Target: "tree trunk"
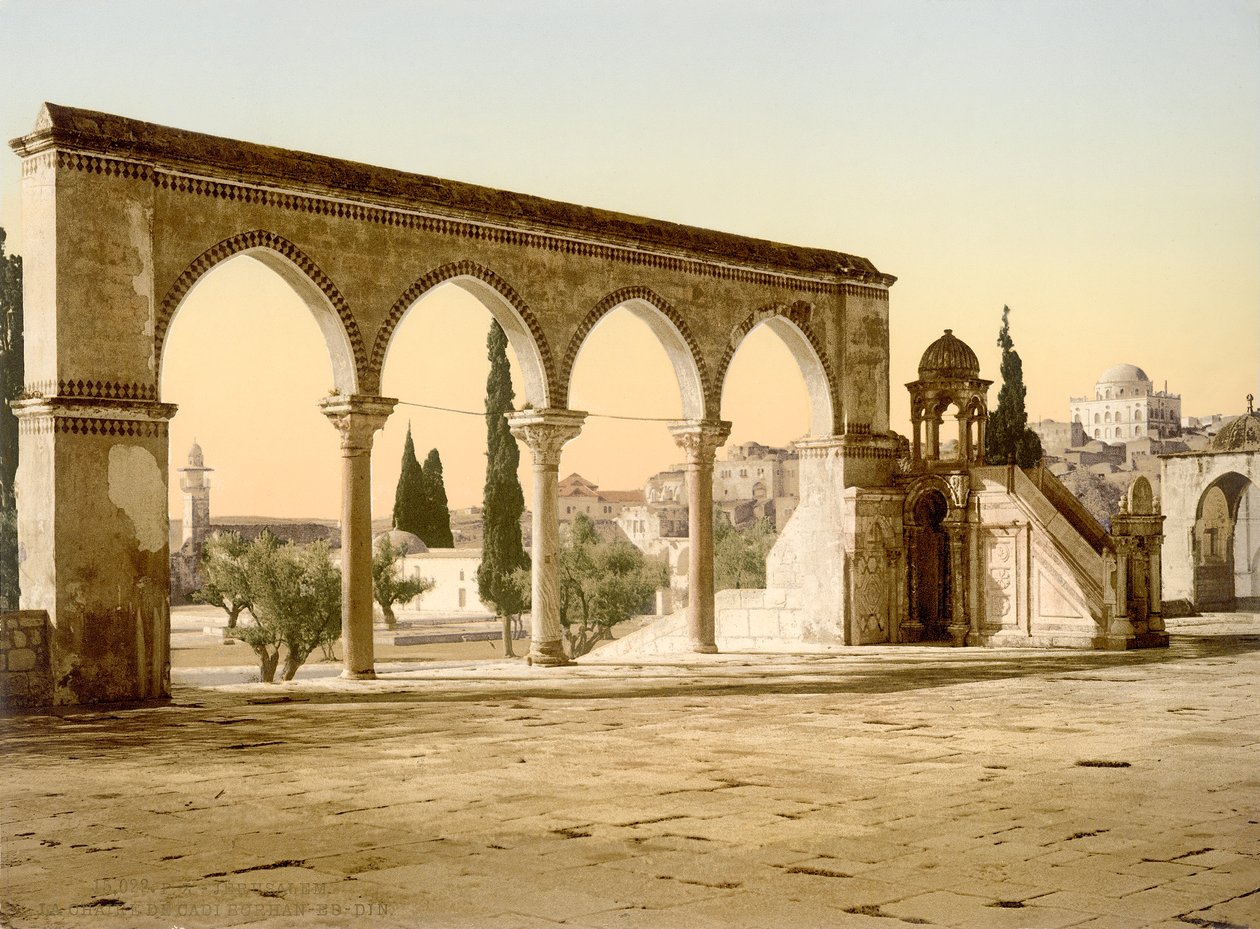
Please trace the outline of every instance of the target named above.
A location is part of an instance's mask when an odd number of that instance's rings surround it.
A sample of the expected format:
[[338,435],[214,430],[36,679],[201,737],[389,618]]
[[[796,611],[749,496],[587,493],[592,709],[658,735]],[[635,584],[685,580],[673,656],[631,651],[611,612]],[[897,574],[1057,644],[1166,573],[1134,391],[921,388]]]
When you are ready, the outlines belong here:
[[231,629],[236,628],[239,614],[243,610],[243,606],[236,606],[228,610],[228,621],[227,628]]
[[255,650],[259,657],[260,661],[260,678],[263,683],[274,683],[274,679],[279,657],[279,651],[271,652],[264,646],[256,646]]
[[387,603],[381,604],[385,622],[386,628],[390,629],[394,629],[396,625],[396,618],[391,604]]
[[516,657],[513,648],[513,639],[512,632],[513,618],[510,614],[505,614],[501,617],[502,625],[502,633],[505,657]]
[[283,681],[289,681],[293,679],[297,671],[304,663],[309,654],[299,658],[296,654],[291,651],[286,651],[286,655],[282,675]]

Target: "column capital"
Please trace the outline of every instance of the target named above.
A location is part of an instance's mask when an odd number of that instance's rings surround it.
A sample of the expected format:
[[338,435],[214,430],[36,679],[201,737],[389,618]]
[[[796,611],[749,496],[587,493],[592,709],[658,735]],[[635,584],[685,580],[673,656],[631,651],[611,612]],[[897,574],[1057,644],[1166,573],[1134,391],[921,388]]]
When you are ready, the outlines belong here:
[[683,420],[674,422],[669,425],[669,430],[675,441],[686,453],[689,465],[711,465],[717,449],[722,446],[730,435],[732,425],[729,421],[715,420]]
[[393,398],[365,395],[334,395],[324,398],[320,403],[321,411],[341,433],[343,453],[370,452],[374,432],[382,428],[398,401]]
[[587,412],[555,408],[531,409],[509,413],[507,417],[510,431],[518,439],[525,442],[530,450],[535,466],[558,468],[561,451],[566,443],[579,436]]

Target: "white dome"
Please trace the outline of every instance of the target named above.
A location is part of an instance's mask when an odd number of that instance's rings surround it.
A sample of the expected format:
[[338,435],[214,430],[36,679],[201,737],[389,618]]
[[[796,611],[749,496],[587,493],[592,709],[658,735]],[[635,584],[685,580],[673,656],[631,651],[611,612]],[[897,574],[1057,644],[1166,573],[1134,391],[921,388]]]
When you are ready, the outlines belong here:
[[1109,384],[1126,384],[1136,382],[1151,383],[1150,379],[1142,369],[1134,365],[1124,363],[1110,366],[1098,379],[1098,385]]
[[426,553],[428,549],[424,542],[416,535],[402,530],[393,529],[376,535],[373,541],[374,548],[382,538],[388,538],[393,548],[402,549],[408,554],[415,554]]

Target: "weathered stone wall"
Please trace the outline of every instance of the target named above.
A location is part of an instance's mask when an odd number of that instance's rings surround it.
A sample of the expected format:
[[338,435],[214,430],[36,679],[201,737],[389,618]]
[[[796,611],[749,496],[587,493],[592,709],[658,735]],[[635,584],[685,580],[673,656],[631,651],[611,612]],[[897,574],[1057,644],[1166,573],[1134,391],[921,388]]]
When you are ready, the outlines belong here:
[[49,706],[52,702],[53,691],[50,664],[50,642],[48,617],[45,611],[33,610],[0,613],[0,709],[10,709]]

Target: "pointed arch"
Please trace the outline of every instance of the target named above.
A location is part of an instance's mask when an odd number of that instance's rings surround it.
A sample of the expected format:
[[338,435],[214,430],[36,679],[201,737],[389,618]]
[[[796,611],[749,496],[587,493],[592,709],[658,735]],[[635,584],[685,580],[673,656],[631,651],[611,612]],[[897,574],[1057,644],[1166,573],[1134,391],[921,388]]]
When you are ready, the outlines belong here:
[[754,311],[732,330],[731,337],[718,369],[716,379],[718,399],[735,355],[746,337],[756,328],[764,324],[780,337],[798,364],[805,382],[810,402],[810,430],[813,435],[837,434],[843,431],[840,414],[841,406],[836,378],[821,344],[811,325],[812,305],[803,300],[790,304],[770,304]]
[[596,325],[609,313],[622,306],[649,326],[663,346],[677,376],[682,404],[682,414],[685,419],[706,419],[708,412],[717,408],[703,353],[684,319],[672,305],[646,287],[634,286],[620,289],[605,296],[588,313],[570,339],[561,367],[559,385],[563,392],[558,400],[561,405],[567,405],[574,364],[584,342]]
[[410,309],[425,295],[442,284],[453,283],[480,301],[504,330],[521,366],[527,400],[537,408],[549,408],[556,393],[555,365],[544,332],[536,317],[516,290],[493,271],[470,259],[442,265],[425,273],[406,289],[394,303],[377,333],[368,366],[373,383],[379,385],[385,361],[394,333]]
[[169,328],[187,296],[206,273],[228,259],[245,254],[263,263],[291,285],[311,311],[324,336],[330,357],[336,389],[347,395],[359,393],[366,356],[358,325],[344,297],[324,272],[294,244],[278,234],[264,230],[252,230],[225,239],[203,252],[180,274],[159,305],[154,328],[154,350],[155,380],[160,384],[164,347]]

